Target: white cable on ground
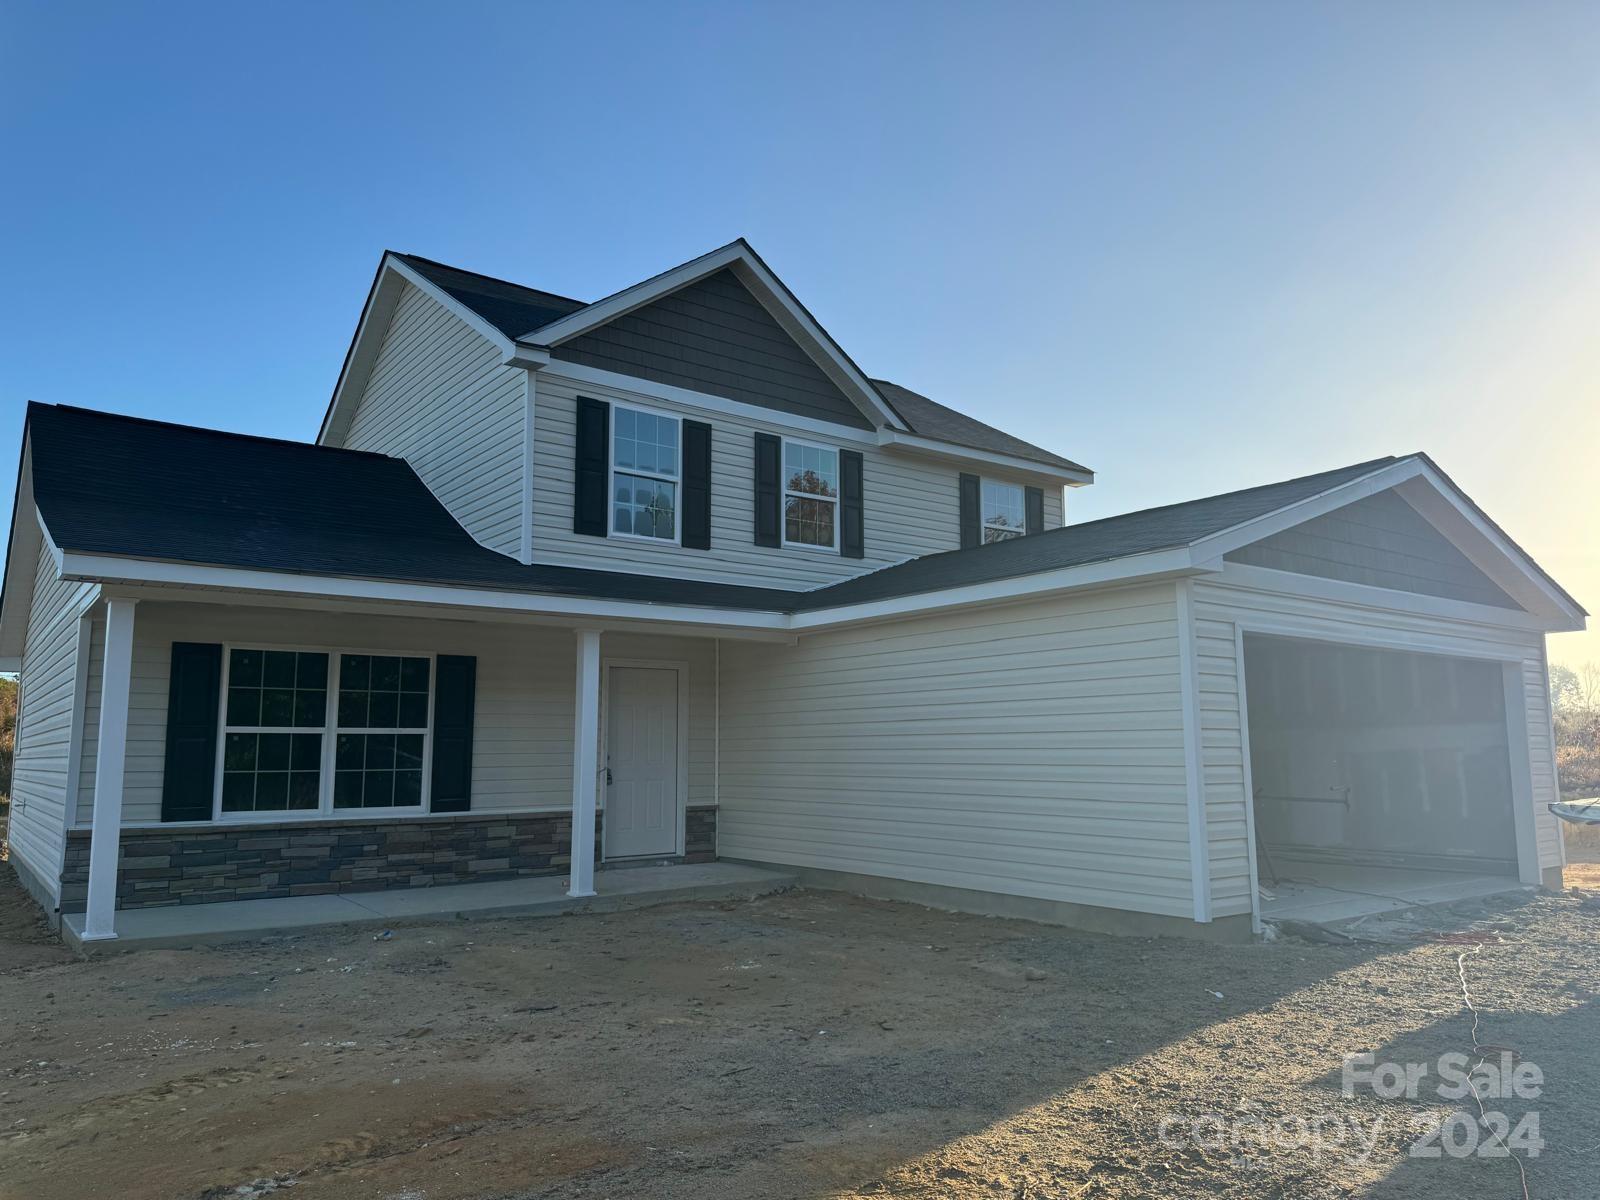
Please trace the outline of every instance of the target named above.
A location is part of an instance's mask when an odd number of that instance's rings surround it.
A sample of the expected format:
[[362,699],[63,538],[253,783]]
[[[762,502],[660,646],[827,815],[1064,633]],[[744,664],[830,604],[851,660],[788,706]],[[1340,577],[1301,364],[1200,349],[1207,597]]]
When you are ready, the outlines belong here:
[[[1468,1080],[1471,1091],[1480,1113],[1480,1125],[1490,1130],[1494,1142],[1499,1144],[1517,1167],[1521,1183],[1523,1200],[1531,1200],[1527,1176],[1523,1162],[1508,1145],[1501,1134],[1493,1131],[1487,1120],[1487,1111],[1475,1077],[1476,1070],[1487,1061],[1484,1045],[1478,1040],[1479,1014],[1472,1002],[1465,974],[1465,959],[1469,951],[1458,952],[1458,975],[1464,1002],[1472,1015],[1471,1036],[1474,1054],[1478,1056]],[[1484,943],[1478,943],[1469,953],[1476,955],[1481,952]]]

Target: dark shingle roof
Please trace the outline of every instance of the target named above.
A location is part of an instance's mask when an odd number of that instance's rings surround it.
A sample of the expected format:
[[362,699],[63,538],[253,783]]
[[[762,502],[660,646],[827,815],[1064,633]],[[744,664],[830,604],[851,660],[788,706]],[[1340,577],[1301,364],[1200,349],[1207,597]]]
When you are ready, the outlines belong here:
[[216,431],[62,406],[31,404],[27,413],[35,500],[54,544],[64,551],[284,572],[446,585],[575,597],[759,611],[808,611],[1017,577],[1187,544],[1400,461],[1388,458],[1239,492],[1117,516],[983,547],[931,555],[813,591],[801,592],[547,565],[523,565],[481,546],[465,533],[404,461],[376,454]]
[[1339,469],[1188,502],[1137,511],[969,549],[932,554],[806,594],[800,608],[811,609],[879,600],[1007,579],[1184,546],[1374,472],[1401,459],[1386,457]]
[[513,340],[587,306],[587,303],[453,267],[414,255],[395,253],[395,257]]
[[915,433],[927,437],[968,447],[1009,455],[1031,461],[1088,473],[1088,468],[1004,432],[901,386],[884,380],[872,380],[882,395]]
[[266,570],[649,602],[776,610],[793,600],[790,592],[565,567],[525,566],[479,545],[462,529],[404,461],[371,453],[221,432],[61,406],[30,404],[28,414],[35,501],[56,546],[66,551]]
[[[472,272],[413,255],[391,252],[394,256],[511,339],[522,338],[585,307],[587,303]],[[1011,455],[1033,462],[1082,472],[1088,469],[893,383],[874,379],[870,381],[915,434],[957,445]]]

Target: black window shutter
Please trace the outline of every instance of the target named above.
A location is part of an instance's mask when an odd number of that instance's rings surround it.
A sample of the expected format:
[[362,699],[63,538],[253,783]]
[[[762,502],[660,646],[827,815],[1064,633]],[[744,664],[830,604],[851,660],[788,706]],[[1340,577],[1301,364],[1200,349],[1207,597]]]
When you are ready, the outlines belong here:
[[470,810],[473,729],[474,723],[476,658],[469,656],[438,655],[436,661],[431,789],[431,810],[435,812],[461,812]]
[[864,558],[864,460],[861,452],[840,450],[840,517],[841,521],[840,538],[841,557]]
[[161,817],[163,822],[210,820],[213,816],[222,656],[222,645],[174,642],[171,654]]
[[683,492],[681,507],[683,525],[682,544],[686,549],[709,550],[711,545],[711,426],[705,423],[685,420],[682,424]]
[[980,476],[962,473],[959,478],[960,514],[960,544],[963,549],[975,547],[982,543],[982,532],[980,511],[981,501]]
[[608,489],[610,404],[580,396],[577,403],[574,474],[574,530],[575,534],[605,537],[607,533],[607,497]]
[[1025,491],[1025,532],[1029,535],[1040,533],[1044,528],[1043,492],[1041,488],[1027,487]]
[[781,440],[778,436],[759,432],[754,435],[755,480],[754,501],[754,541],[757,546],[780,547],[781,505]]

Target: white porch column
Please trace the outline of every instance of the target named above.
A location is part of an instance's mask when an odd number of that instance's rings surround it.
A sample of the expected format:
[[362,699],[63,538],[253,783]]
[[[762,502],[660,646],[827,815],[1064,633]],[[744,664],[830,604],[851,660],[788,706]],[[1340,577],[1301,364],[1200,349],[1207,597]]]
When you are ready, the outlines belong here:
[[577,635],[572,829],[569,897],[594,896],[593,872],[599,762],[600,630],[580,629]]
[[89,864],[88,892],[83,941],[115,939],[114,923],[123,799],[135,600],[114,598],[106,603],[106,627]]

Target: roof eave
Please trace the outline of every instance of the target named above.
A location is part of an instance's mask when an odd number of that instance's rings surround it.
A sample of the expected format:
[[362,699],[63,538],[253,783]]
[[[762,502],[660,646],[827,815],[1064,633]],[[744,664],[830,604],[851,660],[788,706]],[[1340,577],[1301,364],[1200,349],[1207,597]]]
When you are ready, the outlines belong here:
[[1094,473],[1086,468],[1049,463],[1001,452],[981,449],[909,432],[885,429],[879,431],[879,444],[886,449],[903,451],[969,465],[998,467],[1007,471],[1036,477],[1064,486],[1079,488],[1094,483]]

